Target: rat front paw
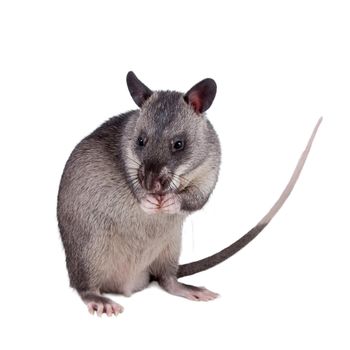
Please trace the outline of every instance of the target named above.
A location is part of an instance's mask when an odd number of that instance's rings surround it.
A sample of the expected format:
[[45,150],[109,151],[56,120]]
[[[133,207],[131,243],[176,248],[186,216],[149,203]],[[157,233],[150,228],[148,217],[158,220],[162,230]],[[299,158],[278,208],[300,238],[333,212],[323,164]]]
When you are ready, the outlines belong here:
[[174,214],[179,213],[181,208],[181,204],[178,196],[173,193],[169,193],[161,197],[161,211],[164,213],[170,214]]
[[179,197],[172,193],[170,193],[163,195],[147,195],[140,200],[140,205],[143,210],[148,214],[155,214],[159,213],[174,214],[180,212],[181,206],[180,202]]
[[160,206],[158,198],[152,195],[147,195],[140,200],[140,205],[143,210],[148,214],[154,214],[159,213],[160,209]]

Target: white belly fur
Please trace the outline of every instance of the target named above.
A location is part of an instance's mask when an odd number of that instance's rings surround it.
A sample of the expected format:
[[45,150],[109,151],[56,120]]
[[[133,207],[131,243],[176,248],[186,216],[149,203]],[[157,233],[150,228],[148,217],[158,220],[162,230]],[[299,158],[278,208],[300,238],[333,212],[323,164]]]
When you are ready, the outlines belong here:
[[176,236],[181,235],[182,219],[178,220],[169,216],[161,220],[154,218],[151,222],[149,219],[145,225],[139,225],[136,231],[134,226],[133,231],[119,232],[111,235],[100,256],[99,273],[100,286],[101,292],[106,292],[119,293],[128,296],[135,292],[144,288],[148,285],[150,277],[149,268],[151,264],[167,246],[172,239]]

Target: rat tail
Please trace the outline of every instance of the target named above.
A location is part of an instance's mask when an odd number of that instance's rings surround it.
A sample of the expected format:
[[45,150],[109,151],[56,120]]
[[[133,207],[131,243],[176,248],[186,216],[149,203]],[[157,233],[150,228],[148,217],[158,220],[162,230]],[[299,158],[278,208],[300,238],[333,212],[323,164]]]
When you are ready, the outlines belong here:
[[239,239],[229,246],[214,255],[208,257],[188,264],[180,265],[177,274],[178,278],[198,273],[213,267],[229,258],[249,243],[265,228],[282,206],[292,191],[302,170],[312,145],[314,139],[322,119],[322,116],[318,121],[316,125],[305,149],[302,154],[290,179],[286,187],[276,202],[269,211],[257,224],[257,225]]

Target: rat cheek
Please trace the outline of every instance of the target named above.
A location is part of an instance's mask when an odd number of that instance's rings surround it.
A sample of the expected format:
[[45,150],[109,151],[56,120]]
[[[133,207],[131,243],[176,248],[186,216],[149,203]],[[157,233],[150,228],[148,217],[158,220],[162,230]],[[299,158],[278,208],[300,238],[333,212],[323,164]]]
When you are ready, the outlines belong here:
[[189,169],[189,166],[185,164],[181,164],[183,165],[178,166],[173,172],[172,182],[176,187],[179,190],[181,190],[187,186],[189,181],[188,181],[187,177],[188,176],[183,174],[187,174]]
[[144,160],[142,149],[140,149],[137,145],[133,144],[131,144],[129,148],[128,146],[126,153],[125,154],[126,161],[130,168],[137,170],[141,167],[143,163],[143,158]]

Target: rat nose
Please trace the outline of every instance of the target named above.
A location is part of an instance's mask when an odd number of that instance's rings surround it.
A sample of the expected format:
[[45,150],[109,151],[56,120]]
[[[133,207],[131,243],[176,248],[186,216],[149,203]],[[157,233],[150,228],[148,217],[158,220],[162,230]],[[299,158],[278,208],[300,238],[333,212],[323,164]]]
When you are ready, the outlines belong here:
[[158,175],[151,172],[147,172],[149,173],[145,173],[145,176],[143,181],[143,185],[145,189],[151,192],[155,192],[156,193],[161,192],[163,188],[162,184],[161,179]]
[[156,192],[156,193],[161,191],[162,189],[162,185],[158,179],[157,179],[153,182],[153,186],[152,187],[154,192]]
[[141,166],[138,173],[139,181],[142,187],[148,191],[154,193],[160,193],[166,190],[169,186],[169,180],[167,175],[167,171],[164,171],[164,167],[159,167],[155,168],[152,164],[146,164]]

